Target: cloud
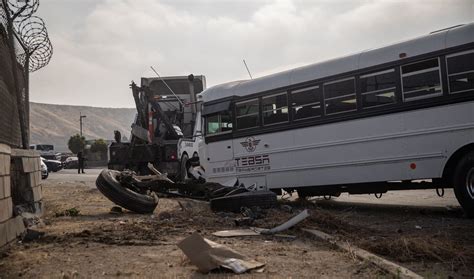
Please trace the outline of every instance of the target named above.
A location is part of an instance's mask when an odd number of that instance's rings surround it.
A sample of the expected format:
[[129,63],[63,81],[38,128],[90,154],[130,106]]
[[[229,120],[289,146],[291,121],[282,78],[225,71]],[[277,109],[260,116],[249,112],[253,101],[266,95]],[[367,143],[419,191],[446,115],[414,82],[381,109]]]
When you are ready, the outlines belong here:
[[[434,30],[473,20],[473,2],[469,0],[439,1],[324,1],[286,0],[264,1],[228,1],[206,0],[199,1],[111,0],[93,1],[94,5],[79,4],[73,1],[43,1],[49,9],[42,14],[48,26],[54,47],[54,56],[49,66],[31,75],[32,101],[115,107],[132,107],[133,101],[128,86],[132,79],[139,81],[140,76],[154,76],[148,67],[153,64],[163,76],[170,75],[205,74],[209,85],[246,78],[247,74],[241,59],[245,58],[254,76],[260,76],[293,67],[308,64],[422,35]],[[61,10],[61,19],[67,19],[67,12],[75,15],[63,22],[55,21],[55,9]]]

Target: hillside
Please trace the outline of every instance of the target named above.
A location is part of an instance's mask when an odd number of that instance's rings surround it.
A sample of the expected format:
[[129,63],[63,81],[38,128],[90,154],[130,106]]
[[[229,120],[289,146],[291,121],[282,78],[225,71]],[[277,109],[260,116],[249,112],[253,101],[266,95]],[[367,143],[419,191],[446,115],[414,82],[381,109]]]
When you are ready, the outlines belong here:
[[83,135],[88,139],[95,139],[99,138],[108,139],[113,139],[114,135],[112,131],[119,130],[123,136],[129,137],[131,124],[135,116],[136,110],[133,108],[104,108],[81,106],[59,105],[36,103],[30,103],[30,124],[31,138],[30,143],[34,144],[43,143],[54,144],[56,151],[68,151],[67,146],[67,139],[72,135],[80,132],[79,117],[80,113],[87,116],[83,121]]

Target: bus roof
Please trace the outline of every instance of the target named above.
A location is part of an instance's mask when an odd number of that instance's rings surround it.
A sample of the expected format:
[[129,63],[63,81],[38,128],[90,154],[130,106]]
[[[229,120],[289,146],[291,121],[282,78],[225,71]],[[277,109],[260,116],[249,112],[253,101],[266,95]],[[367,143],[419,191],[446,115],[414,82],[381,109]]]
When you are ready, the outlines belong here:
[[235,96],[244,96],[256,93],[289,86],[325,77],[391,62],[399,60],[400,53],[406,53],[407,58],[456,46],[474,42],[474,22],[444,30],[433,32],[427,35],[406,41],[379,48],[368,50],[355,54],[305,66],[249,80],[243,80],[226,83],[214,86],[204,91],[200,94],[204,102]]

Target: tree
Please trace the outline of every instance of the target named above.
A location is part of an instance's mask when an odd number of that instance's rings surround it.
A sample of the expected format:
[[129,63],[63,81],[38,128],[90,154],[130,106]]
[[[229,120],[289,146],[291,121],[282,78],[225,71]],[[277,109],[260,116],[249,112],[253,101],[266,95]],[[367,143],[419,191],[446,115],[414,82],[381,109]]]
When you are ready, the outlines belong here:
[[90,151],[94,153],[97,152],[99,152],[106,153],[108,148],[107,142],[103,139],[98,139],[94,141],[94,142],[91,146],[91,147]]
[[78,134],[71,136],[69,140],[68,141],[68,148],[75,154],[79,153],[78,152],[83,150],[85,145],[85,137]]

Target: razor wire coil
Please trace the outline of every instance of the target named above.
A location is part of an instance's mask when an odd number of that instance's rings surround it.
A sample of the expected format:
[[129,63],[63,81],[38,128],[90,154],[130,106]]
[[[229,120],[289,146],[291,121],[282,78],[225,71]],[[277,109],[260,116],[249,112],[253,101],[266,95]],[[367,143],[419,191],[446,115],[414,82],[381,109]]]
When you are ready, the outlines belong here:
[[53,53],[53,48],[44,22],[40,17],[32,15],[37,11],[39,4],[39,0],[8,0],[6,5],[0,4],[0,23],[7,26],[9,17],[12,21],[13,29],[15,33],[15,52],[17,60],[25,69],[25,71],[33,72],[44,67],[49,63]]
[[37,10],[39,6],[39,0],[8,0],[8,7],[7,7],[10,12],[12,16],[12,18],[26,18],[32,16]]

